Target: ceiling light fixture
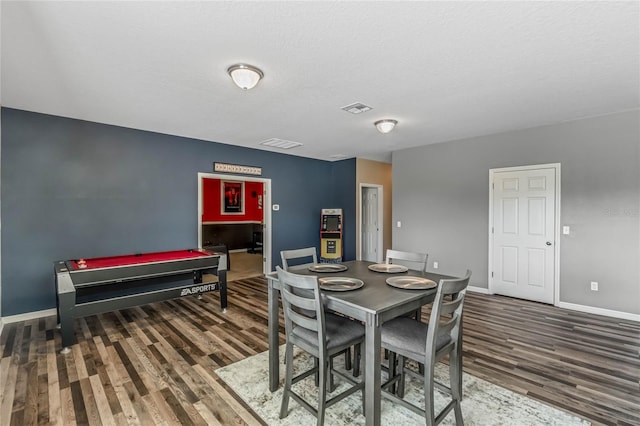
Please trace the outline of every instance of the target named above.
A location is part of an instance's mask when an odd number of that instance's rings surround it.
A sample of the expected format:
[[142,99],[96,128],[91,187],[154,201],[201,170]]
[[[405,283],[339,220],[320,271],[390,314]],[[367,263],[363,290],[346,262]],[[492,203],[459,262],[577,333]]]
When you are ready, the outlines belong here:
[[374,123],[374,124],[379,132],[385,134],[391,132],[397,124],[398,122],[397,120],[389,119],[382,119],[384,120],[379,120]]
[[260,79],[264,78],[264,75],[262,71],[256,67],[245,64],[236,64],[229,67],[227,71],[236,85],[244,90],[249,90],[256,86]]

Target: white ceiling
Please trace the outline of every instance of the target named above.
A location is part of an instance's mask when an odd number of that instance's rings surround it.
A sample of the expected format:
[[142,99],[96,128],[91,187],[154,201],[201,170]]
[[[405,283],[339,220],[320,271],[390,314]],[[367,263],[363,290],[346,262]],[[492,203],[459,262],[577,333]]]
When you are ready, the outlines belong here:
[[[392,150],[560,122],[640,108],[640,2],[122,2],[1,2],[1,94],[2,106],[254,148],[263,140],[277,138],[299,142],[304,146],[285,151],[267,149],[312,158],[335,160],[337,155],[389,161]],[[239,61],[260,67],[266,75],[255,89],[245,92],[233,85],[225,70]],[[372,123],[381,118],[398,119],[397,129],[386,135],[378,133]],[[360,101],[374,109],[355,116],[339,108]]]

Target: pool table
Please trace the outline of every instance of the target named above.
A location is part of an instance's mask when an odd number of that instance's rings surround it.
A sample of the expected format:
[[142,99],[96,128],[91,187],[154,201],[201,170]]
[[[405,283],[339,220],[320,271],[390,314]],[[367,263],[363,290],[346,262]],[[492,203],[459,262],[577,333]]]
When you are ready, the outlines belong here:
[[[227,254],[203,249],[189,249],[162,252],[133,254],[87,259],[77,259],[54,262],[57,303],[57,315],[62,337],[62,353],[67,353],[70,346],[76,342],[74,330],[74,320],[81,317],[190,295],[200,295],[205,292],[216,290],[220,291],[221,310],[226,313],[227,303]],[[215,274],[218,278],[217,282],[203,283],[203,273]]]

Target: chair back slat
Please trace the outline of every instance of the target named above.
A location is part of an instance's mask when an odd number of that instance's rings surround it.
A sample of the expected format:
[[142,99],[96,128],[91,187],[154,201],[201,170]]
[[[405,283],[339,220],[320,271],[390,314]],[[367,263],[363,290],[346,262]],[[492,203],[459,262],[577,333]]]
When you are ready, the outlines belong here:
[[[297,310],[301,309],[311,311],[315,314],[315,301],[312,297],[312,292],[307,291],[303,291],[293,292],[288,289],[282,289],[288,299],[289,303]],[[312,314],[307,315],[312,317]]]
[[[448,315],[454,312],[463,302],[463,298],[457,297],[455,299],[451,300],[443,300],[441,308],[440,315]],[[466,290],[463,290],[457,293],[458,296],[462,291],[466,292]]]
[[[281,297],[287,297],[289,302],[288,307],[284,305],[284,310],[291,315],[291,319],[292,323],[314,331],[317,329],[317,314],[315,308],[315,300],[303,296],[299,296],[287,289],[283,289],[282,292],[286,294]],[[306,295],[310,293],[305,290]]]
[[422,271],[426,271],[427,266],[428,254],[422,253],[418,253],[401,251],[392,249],[388,249],[386,252],[386,257],[385,264],[402,264],[407,267],[414,270]]
[[453,317],[451,317],[447,319],[449,320],[441,320],[439,324],[438,325],[438,329],[439,335],[443,335],[450,334],[455,326],[457,325],[457,320]]
[[293,309],[288,309],[286,313],[291,321],[293,326],[294,325],[301,327],[314,332],[318,332],[318,325],[319,321],[314,317],[310,317],[304,314],[304,312],[298,312]]
[[[309,247],[307,248],[289,250],[285,250],[281,251],[282,269],[286,271],[304,269],[310,266],[317,264],[318,262],[316,251],[315,247]],[[297,261],[292,265],[290,264],[292,260]]]

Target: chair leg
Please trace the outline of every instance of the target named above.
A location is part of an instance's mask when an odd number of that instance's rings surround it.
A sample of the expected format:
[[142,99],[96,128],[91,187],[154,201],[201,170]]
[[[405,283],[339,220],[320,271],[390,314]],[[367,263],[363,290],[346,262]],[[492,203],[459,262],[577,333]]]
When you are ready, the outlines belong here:
[[331,357],[330,356],[329,361],[328,378],[329,376],[328,383],[328,388],[329,392],[333,392],[336,388],[333,372],[334,366],[334,359],[335,358]]
[[434,367],[432,363],[425,363],[424,385],[425,399],[425,408],[426,426],[436,426],[435,419],[434,396]]
[[360,376],[361,354],[361,346],[362,345],[358,344],[354,346],[354,358],[353,373],[353,377],[358,377]]
[[[458,344],[456,356],[457,360],[456,364],[457,364],[459,374],[458,375],[458,384],[460,392],[460,401],[462,401],[464,396],[463,393],[463,371],[462,342],[462,338],[460,337]],[[462,322],[461,325],[462,328]]]
[[345,352],[344,356],[345,358],[344,362],[346,371],[347,370],[351,370],[352,366],[351,349],[352,348],[348,348]]
[[317,426],[323,426],[324,422],[324,418],[326,405],[327,389],[327,385],[330,380],[332,376],[330,368],[330,361],[322,359],[320,363],[320,381],[318,391]]
[[404,398],[405,392],[405,383],[406,379],[405,366],[405,356],[398,356],[398,366],[399,370],[400,378],[398,382],[397,389],[396,393],[399,398]]
[[282,399],[280,414],[281,419],[285,418],[288,414],[288,405],[289,401],[292,382],[293,372],[293,346],[287,343],[285,351],[285,381]]
[[[397,360],[396,353],[394,352],[389,351],[388,362],[388,373],[389,377],[387,378],[391,379],[397,375]],[[393,383],[388,391],[394,394],[396,393],[397,385],[396,383]]]
[[[360,369],[360,365],[365,365],[366,367],[366,350],[364,351],[363,352],[361,344],[358,344],[359,360],[358,365],[358,369]],[[364,416],[366,412],[366,405],[365,388],[363,387],[361,391],[362,401],[362,412]],[[364,381],[364,377],[363,375],[363,379]]]
[[319,365],[319,359],[314,357],[314,368],[316,369],[315,376],[315,386],[318,387],[319,385],[319,376],[320,372]]
[[450,387],[452,395],[452,399],[454,400],[454,411],[457,426],[463,425],[463,418],[461,408],[462,392],[461,381],[463,372],[460,366],[460,359],[459,354],[455,350],[450,353],[449,365],[450,383]]

